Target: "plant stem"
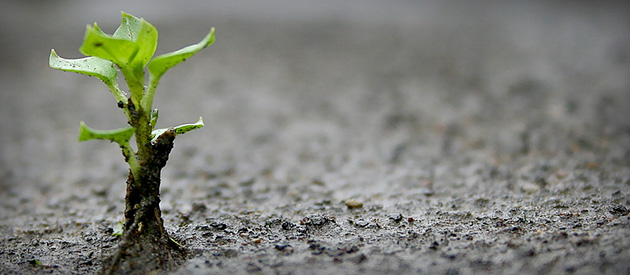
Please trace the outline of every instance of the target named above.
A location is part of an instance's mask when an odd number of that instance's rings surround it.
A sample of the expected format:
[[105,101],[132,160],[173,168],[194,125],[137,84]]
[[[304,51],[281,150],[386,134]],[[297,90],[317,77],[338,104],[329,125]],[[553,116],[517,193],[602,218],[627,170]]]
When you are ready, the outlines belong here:
[[150,122],[150,108],[146,109],[141,103],[145,93],[145,89],[143,83],[144,77],[144,73],[143,69],[134,71],[129,68],[121,68],[131,94],[128,104],[132,104],[134,106],[127,106],[127,110],[129,113],[129,124],[136,129],[135,134],[138,152],[137,155],[141,166],[151,155],[150,141],[152,128]]
[[124,158],[125,156],[125,160],[129,165],[130,169],[136,183],[140,183],[140,166],[135,154],[127,141],[126,143],[120,144]]
[[124,92],[121,90],[116,82],[111,82],[113,83],[106,83],[110,90],[110,91],[115,98],[117,102],[121,102],[125,103],[127,100],[127,98]]
[[151,135],[150,112],[145,111],[147,110],[140,109],[138,113],[137,121],[136,125],[132,125],[136,128],[136,141],[138,149],[138,156],[141,161],[146,161],[151,155],[151,143],[150,145]]
[[158,75],[157,77],[152,74],[150,74],[149,81],[149,85],[145,94],[142,99],[141,103],[144,109],[147,110],[151,110],[154,97],[160,78]]
[[134,71],[129,68],[120,68],[123,73],[124,77],[129,89],[131,94],[130,98],[132,103],[133,103],[135,108],[141,109],[140,103],[142,99],[144,93],[143,80],[143,76],[144,76],[143,72],[139,73],[135,73]]

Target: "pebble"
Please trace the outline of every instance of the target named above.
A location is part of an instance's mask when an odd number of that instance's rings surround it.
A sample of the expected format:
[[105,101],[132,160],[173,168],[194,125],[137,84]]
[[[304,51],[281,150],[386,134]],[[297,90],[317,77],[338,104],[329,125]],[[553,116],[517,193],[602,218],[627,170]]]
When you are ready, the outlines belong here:
[[349,208],[359,208],[363,207],[363,203],[357,200],[353,199],[349,199],[345,201],[345,205]]
[[520,187],[523,192],[530,193],[535,193],[539,191],[540,190],[540,186],[537,185],[537,184],[529,182],[521,182],[520,185]]

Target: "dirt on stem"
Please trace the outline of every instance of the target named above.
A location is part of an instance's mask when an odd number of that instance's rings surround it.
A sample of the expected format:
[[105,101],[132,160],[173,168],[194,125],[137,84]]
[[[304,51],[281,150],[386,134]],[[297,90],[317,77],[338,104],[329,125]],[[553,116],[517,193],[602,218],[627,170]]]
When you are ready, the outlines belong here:
[[161,169],[166,165],[176,134],[174,130],[164,132],[150,147],[150,157],[141,163],[140,182],[136,182],[130,171],[127,181],[127,188],[125,202],[125,221],[124,226],[125,230],[118,248],[103,264],[102,274],[144,274],[157,270],[173,270],[184,258],[185,250],[170,238],[164,227],[159,205],[160,199],[159,193]]

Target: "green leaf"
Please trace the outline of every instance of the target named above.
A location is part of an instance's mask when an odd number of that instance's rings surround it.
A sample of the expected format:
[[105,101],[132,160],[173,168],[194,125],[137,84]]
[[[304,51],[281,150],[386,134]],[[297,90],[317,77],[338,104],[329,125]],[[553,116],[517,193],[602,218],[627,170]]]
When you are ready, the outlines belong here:
[[198,121],[196,123],[190,124],[185,124],[170,128],[163,128],[154,130],[151,134],[152,138],[152,141],[154,141],[161,135],[165,132],[170,130],[174,130],[177,135],[183,134],[196,129],[203,127],[204,125],[202,117],[200,117]]
[[158,79],[169,69],[184,61],[188,58],[205,48],[211,45],[215,40],[214,29],[213,27],[205,38],[197,44],[191,45],[176,51],[158,56],[153,59],[148,65],[148,69],[151,75],[157,79]]
[[27,261],[28,263],[35,267],[43,267],[43,264],[38,260],[36,259],[32,259]]
[[95,22],[94,26],[87,25],[84,41],[80,49],[82,53],[88,56],[93,56],[102,58],[113,62],[122,68],[127,68],[138,52],[139,48],[136,43],[125,39],[115,38],[106,34],[100,29]]
[[123,236],[124,230],[124,223],[123,221],[119,221],[121,222],[116,223],[113,228],[113,232],[112,232],[111,236]]
[[113,38],[129,40],[137,44],[139,50],[135,57],[131,62],[135,64],[131,67],[137,66],[143,68],[153,56],[157,47],[158,33],[157,29],[148,22],[142,18],[138,18],[132,15],[122,12],[122,23],[112,36]]
[[201,128],[204,126],[203,120],[201,116],[198,121],[196,123],[190,124],[185,124],[174,127],[176,134],[183,134],[196,129]]
[[82,120],[80,123],[80,128],[79,141],[84,141],[98,139],[109,140],[117,143],[121,145],[128,144],[131,137],[135,132],[135,130],[133,127],[123,128],[112,130],[98,130],[92,129],[85,125],[85,124]]
[[89,57],[77,59],[66,59],[58,56],[54,49],[51,52],[49,59],[49,66],[52,68],[64,71],[73,72],[96,77],[109,86],[115,83],[117,78],[117,69],[113,62],[97,57]]

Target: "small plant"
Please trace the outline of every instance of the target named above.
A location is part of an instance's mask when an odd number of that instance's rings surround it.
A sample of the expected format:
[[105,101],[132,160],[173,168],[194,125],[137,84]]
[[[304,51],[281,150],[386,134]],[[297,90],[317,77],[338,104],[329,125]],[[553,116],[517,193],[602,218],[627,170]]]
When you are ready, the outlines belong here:
[[[129,127],[112,130],[96,130],[88,127],[84,122],[80,123],[79,141],[101,139],[116,142],[120,147],[125,160],[129,166],[129,174],[127,181],[122,239],[118,249],[103,265],[103,273],[144,273],[156,269],[173,268],[182,257],[184,251],[176,242],[169,237],[164,227],[159,204],[160,171],[166,164],[176,136],[204,126],[201,118],[195,123],[155,130],[159,110],[152,108],[154,96],[160,79],[166,71],[185,60],[214,42],[214,27],[201,42],[170,53],[164,54],[153,58],[157,45],[158,33],[155,27],[145,20],[123,12],[121,24],[113,35],[105,34],[96,23],[88,25],[80,51],[88,57],[77,59],[65,59],[58,56],[54,50],[51,51],[49,62],[51,68],[93,76],[105,83],[114,97],[117,105],[125,113]],[[129,94],[122,91],[117,83],[119,70],[123,75],[129,90]],[[135,134],[136,151],[130,142]],[[147,71],[148,79],[145,83]]]

